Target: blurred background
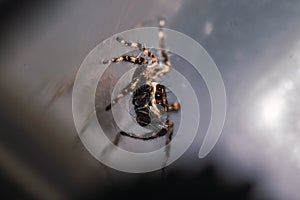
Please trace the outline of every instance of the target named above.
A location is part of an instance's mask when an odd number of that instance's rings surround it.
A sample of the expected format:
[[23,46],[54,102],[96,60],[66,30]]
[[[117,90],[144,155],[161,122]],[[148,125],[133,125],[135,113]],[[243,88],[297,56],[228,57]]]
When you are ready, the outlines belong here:
[[[141,199],[178,199],[186,198],[207,199],[282,199],[294,200],[300,199],[299,187],[300,183],[300,112],[298,104],[300,97],[300,30],[299,26],[300,14],[300,2],[289,0],[223,0],[155,0],[151,1],[129,0],[116,1],[112,0],[93,0],[37,1],[0,0],[0,86],[1,90],[0,103],[0,195],[9,199]],[[210,110],[209,94],[205,94],[199,102],[203,119],[200,123],[200,130],[193,144],[181,158],[169,166],[165,177],[161,178],[161,171],[142,174],[129,174],[108,168],[92,157],[76,137],[77,133],[73,122],[71,93],[74,74],[87,54],[100,42],[114,34],[142,25],[155,27],[157,17],[165,17],[167,21],[166,27],[179,31],[195,39],[206,49],[217,65],[223,78],[227,94],[227,117],[221,137],[212,152],[204,159],[198,159],[198,152],[208,125]]]

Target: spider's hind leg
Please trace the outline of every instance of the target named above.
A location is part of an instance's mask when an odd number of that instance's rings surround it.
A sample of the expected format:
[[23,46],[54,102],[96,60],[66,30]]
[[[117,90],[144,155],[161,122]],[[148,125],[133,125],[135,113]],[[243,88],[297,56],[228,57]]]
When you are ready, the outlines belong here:
[[151,134],[143,135],[139,135],[132,133],[127,133],[123,131],[120,131],[120,134],[124,136],[130,137],[136,139],[145,140],[149,140],[164,136],[164,134],[165,136],[167,132],[166,129],[162,128],[164,129],[162,129],[158,132],[155,132]]
[[127,133],[123,131],[120,131],[120,134],[124,136],[130,137],[136,139],[145,140],[149,140],[153,139],[167,135],[167,139],[166,144],[169,144],[171,140],[173,132],[173,121],[168,119],[160,131],[151,133],[149,134],[142,135],[138,135],[133,133]]
[[166,166],[166,164],[170,156],[170,145],[172,138],[173,134],[174,124],[172,120],[167,120],[166,123],[166,127],[168,127],[168,130],[166,135],[167,139],[166,137],[165,155],[165,160],[162,165],[163,170]]
[[165,159],[162,165],[163,170],[164,169],[169,158],[170,154],[170,145],[172,138],[173,134],[173,130],[174,124],[172,120],[167,120],[165,124],[161,130],[159,132],[155,132],[151,134],[145,135],[139,135],[132,133],[127,133],[123,131],[120,131],[120,135],[126,136],[129,137],[136,139],[145,140],[149,140],[164,136],[166,135],[167,139],[166,137],[165,155]]

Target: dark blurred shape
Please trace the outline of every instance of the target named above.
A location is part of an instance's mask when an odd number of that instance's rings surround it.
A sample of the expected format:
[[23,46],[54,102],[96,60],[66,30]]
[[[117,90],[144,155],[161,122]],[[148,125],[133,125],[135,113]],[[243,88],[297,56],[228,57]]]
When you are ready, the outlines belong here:
[[7,199],[20,199],[27,200],[31,199],[30,196],[21,189],[16,187],[13,181],[8,177],[0,171],[0,189],[1,199],[4,199],[4,197]]
[[55,0],[51,1],[27,0],[29,1],[15,0],[0,0],[0,30],[1,28],[0,37],[0,41],[3,40],[8,39],[6,38],[11,36],[9,35],[17,33],[13,31],[19,31],[21,26],[22,27],[26,27],[27,26],[31,30],[32,20],[37,20],[36,15],[45,11],[53,9],[52,5],[57,5]]
[[46,0],[42,1],[36,0],[29,0],[25,1],[21,0],[0,0],[0,21],[3,22],[12,17],[18,17],[20,13],[21,14],[26,13],[30,13],[33,15],[37,13],[39,8],[44,8],[48,6],[57,2],[59,1],[54,0]]
[[51,116],[47,116],[40,112],[35,108],[33,103],[25,100],[24,98],[17,98],[15,92],[15,87],[6,85],[4,80],[0,80],[0,111],[0,169],[1,171],[0,176],[1,200],[4,195],[9,199],[74,199],[73,197],[79,195],[83,192],[91,185],[93,185],[95,180],[102,180],[103,170],[102,166],[96,161],[92,159],[85,151],[81,149],[79,144],[78,148],[74,147],[75,142],[74,138],[70,137],[69,132],[74,132],[75,130],[63,128],[58,124],[52,121]]
[[25,13],[29,13],[33,14],[35,13],[32,13],[37,7],[38,6],[42,4],[44,4],[48,1],[29,0],[27,1],[17,0],[4,0],[0,1],[0,23],[3,24],[5,23],[8,24],[13,21],[10,20],[20,17],[20,16]]
[[203,170],[191,175],[192,174],[187,175],[182,171],[169,171],[163,179],[158,178],[155,180],[148,175],[150,174],[143,175],[134,183],[130,185],[109,185],[104,193],[89,193],[81,199],[128,199],[132,200],[137,199],[202,199],[216,200],[225,199],[236,200],[234,199],[243,200],[251,199],[253,184],[248,182],[241,183],[237,185],[233,185],[229,183],[222,178],[218,176],[213,166],[208,166]]

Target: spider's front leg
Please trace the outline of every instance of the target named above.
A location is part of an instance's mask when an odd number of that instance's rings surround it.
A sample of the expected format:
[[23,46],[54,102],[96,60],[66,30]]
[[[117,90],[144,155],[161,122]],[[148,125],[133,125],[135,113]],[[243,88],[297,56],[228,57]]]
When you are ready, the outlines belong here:
[[122,44],[126,46],[138,48],[145,56],[151,59],[152,63],[158,64],[158,58],[147,48],[142,44],[137,42],[132,42],[124,40],[122,37],[117,37],[116,40]]
[[132,56],[125,55],[121,56],[118,57],[114,58],[113,58],[109,60],[105,60],[104,59],[103,64],[108,64],[122,62],[122,61],[124,62],[128,62],[141,65],[146,64],[148,64],[148,60],[142,57],[138,57]]
[[150,59],[153,65],[151,68],[151,70],[145,71],[143,75],[145,78],[149,77],[149,76],[158,66],[159,65],[159,61],[157,57],[147,48],[142,44],[137,42],[133,42],[127,41],[120,37],[117,37],[116,40],[122,44],[126,46],[138,48],[146,57],[146,58]]

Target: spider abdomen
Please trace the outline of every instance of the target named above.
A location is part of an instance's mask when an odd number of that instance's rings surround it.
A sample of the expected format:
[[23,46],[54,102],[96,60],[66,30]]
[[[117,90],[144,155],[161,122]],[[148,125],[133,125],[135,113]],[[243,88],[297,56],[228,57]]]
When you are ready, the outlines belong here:
[[136,120],[138,124],[144,127],[145,126],[149,125],[151,122],[150,114],[149,113],[149,108],[147,107],[143,107],[145,108],[137,109],[135,110],[136,114]]
[[132,104],[134,105],[134,109],[136,114],[136,120],[138,124],[142,126],[146,126],[151,123],[151,119],[149,113],[149,102],[151,105],[151,98],[150,100],[152,88],[150,85],[146,84],[144,84],[136,90],[134,91],[133,95]]
[[134,105],[135,109],[138,109],[143,107],[147,105],[150,101],[151,93],[152,89],[150,85],[144,84],[146,85],[143,85],[136,90],[134,91],[133,95],[132,104]]
[[134,91],[133,95],[132,104],[134,105],[134,109],[136,114],[136,122],[141,126],[146,126],[150,124],[152,120],[153,116],[156,121],[160,121],[161,116],[161,112],[166,111],[167,107],[167,101],[166,97],[165,88],[164,86],[155,82],[150,82],[148,83],[143,85]]

